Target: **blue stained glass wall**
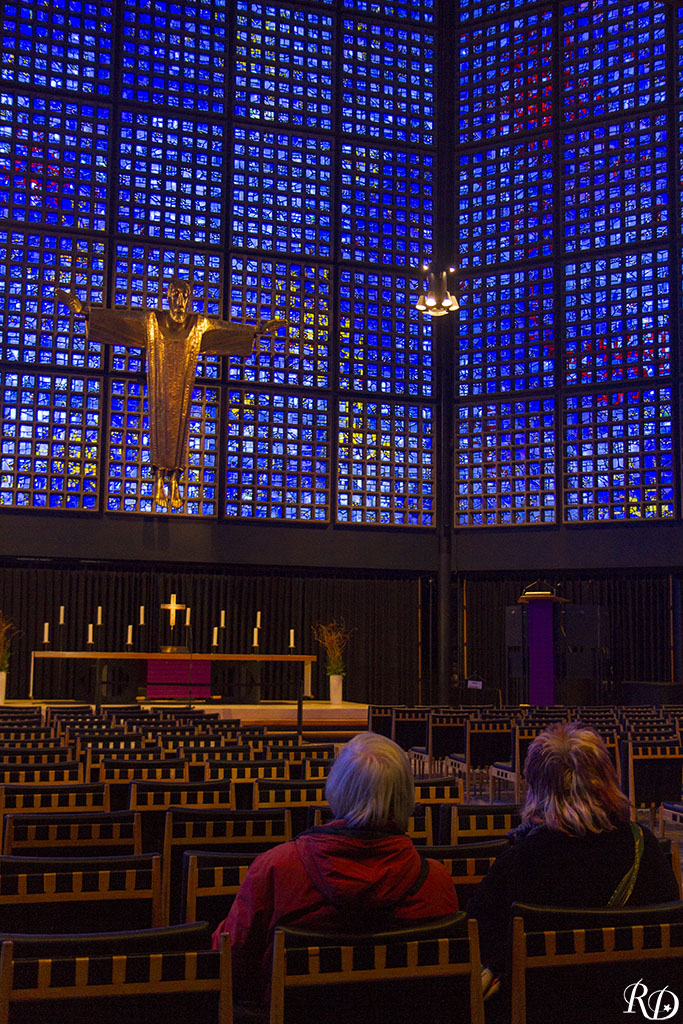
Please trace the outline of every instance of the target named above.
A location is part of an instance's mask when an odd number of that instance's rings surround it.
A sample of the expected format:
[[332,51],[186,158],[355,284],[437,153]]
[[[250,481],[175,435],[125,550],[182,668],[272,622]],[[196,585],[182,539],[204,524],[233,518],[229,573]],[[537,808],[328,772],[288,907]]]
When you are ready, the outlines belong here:
[[[683,117],[683,9],[652,0],[597,0],[566,3],[405,0],[198,0],[186,6],[160,0],[55,0],[49,6],[5,4],[0,15],[0,365],[3,381],[1,506],[99,514],[162,514],[209,519],[434,529],[437,521],[437,437],[451,436],[455,527],[540,526],[680,518],[679,355]],[[55,304],[56,288],[74,289],[93,305],[141,311],[160,307],[173,274],[191,283],[193,310],[218,319],[282,322],[243,359],[202,355],[197,363],[182,508],[171,513],[153,504],[145,348],[90,341],[85,322]],[[440,330],[444,354],[452,351],[455,407],[442,410],[432,323],[415,312],[418,264],[440,246],[459,262],[461,310]],[[440,62],[437,52],[444,31],[453,32]],[[437,106],[441,95],[453,95],[455,110]]]
[[[433,527],[436,491],[433,467],[434,378],[430,327],[413,310],[419,284],[412,271],[432,245],[434,208],[435,2],[323,0],[319,3],[199,0],[185,6],[165,1],[56,0],[47,8],[9,4],[2,9],[0,66],[0,368],[3,372],[3,506],[333,524]],[[167,283],[174,274],[191,283],[193,311],[255,325],[276,318],[282,321],[244,359],[199,355],[191,401],[187,466],[181,484],[182,508],[171,513],[154,505],[145,347],[89,340],[85,320],[55,303],[56,289],[76,290],[82,301],[136,314],[164,306]],[[381,395],[382,443],[376,447],[365,419],[363,443],[379,465],[359,473],[355,443],[350,478],[345,403],[372,411]],[[42,411],[29,428],[31,402]]]
[[[455,240],[462,271],[462,306],[457,327],[455,437],[455,523],[461,526],[493,526],[671,519],[681,515],[677,489],[681,448],[674,427],[680,359],[675,339],[680,317],[680,184],[673,175],[681,145],[670,136],[674,125],[681,139],[680,86],[666,68],[681,65],[681,11],[663,3],[603,0],[555,5],[462,2],[458,4],[457,149],[453,179]],[[515,392],[515,405],[473,402],[505,392]],[[668,50],[677,35],[677,54]]]

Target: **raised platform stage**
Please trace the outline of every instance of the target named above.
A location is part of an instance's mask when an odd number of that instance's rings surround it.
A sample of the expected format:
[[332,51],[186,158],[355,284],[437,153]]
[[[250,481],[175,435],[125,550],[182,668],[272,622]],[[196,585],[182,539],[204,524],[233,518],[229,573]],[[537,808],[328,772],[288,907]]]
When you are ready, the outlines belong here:
[[[172,700],[147,701],[137,701],[141,707],[170,709],[191,707],[217,714],[223,719],[239,719],[244,725],[265,726],[271,731],[297,729],[297,701],[262,701],[256,704],[229,704],[216,701],[190,703]],[[322,734],[328,732],[342,738],[363,730],[367,727],[368,705],[350,702],[332,705],[327,701],[304,700],[302,706],[302,723],[304,733]],[[67,701],[8,700],[6,705],[17,707],[51,706],[55,705],[67,707],[80,702]],[[106,704],[101,707],[114,709],[116,704]]]

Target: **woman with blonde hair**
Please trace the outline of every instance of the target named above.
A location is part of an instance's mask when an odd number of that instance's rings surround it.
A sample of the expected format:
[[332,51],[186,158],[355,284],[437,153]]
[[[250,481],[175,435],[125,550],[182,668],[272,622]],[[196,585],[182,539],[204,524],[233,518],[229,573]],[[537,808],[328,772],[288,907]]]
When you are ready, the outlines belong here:
[[678,886],[672,870],[651,831],[630,822],[629,799],[619,789],[616,772],[604,742],[593,729],[582,724],[565,722],[550,726],[531,743],[523,769],[527,787],[521,825],[510,834],[512,846],[498,857],[468,904],[467,912],[478,920],[482,960],[496,977],[505,969],[511,905],[516,902],[563,907],[637,906],[679,900]]

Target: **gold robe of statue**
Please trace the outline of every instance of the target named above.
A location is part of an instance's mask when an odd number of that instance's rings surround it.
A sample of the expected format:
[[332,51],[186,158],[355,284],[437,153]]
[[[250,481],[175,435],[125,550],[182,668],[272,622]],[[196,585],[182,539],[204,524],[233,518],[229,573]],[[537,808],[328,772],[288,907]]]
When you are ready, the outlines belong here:
[[178,480],[186,464],[189,434],[190,407],[199,353],[247,356],[251,353],[255,338],[285,321],[272,321],[256,325],[235,323],[186,312],[192,290],[187,282],[173,278],[168,287],[169,310],[122,311],[86,306],[75,294],[58,291],[58,298],[74,313],[82,313],[88,320],[88,336],[99,343],[141,347],[147,349],[147,381],[152,465],[155,473],[155,503],[168,506],[169,502],[163,481],[169,477],[171,486],[170,503],[173,508],[183,507],[178,490]]

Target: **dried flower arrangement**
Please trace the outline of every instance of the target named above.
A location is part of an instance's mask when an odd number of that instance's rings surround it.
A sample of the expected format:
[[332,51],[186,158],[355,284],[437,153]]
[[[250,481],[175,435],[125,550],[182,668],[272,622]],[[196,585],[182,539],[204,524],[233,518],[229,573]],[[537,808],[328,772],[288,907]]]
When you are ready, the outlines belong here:
[[327,657],[326,675],[345,675],[343,653],[352,635],[355,630],[348,628],[343,620],[335,621],[327,624],[318,623],[313,626],[313,635],[315,639],[325,650]]
[[5,672],[9,669],[10,649],[11,641],[18,632],[11,619],[7,618],[4,613],[0,610],[0,672]]

